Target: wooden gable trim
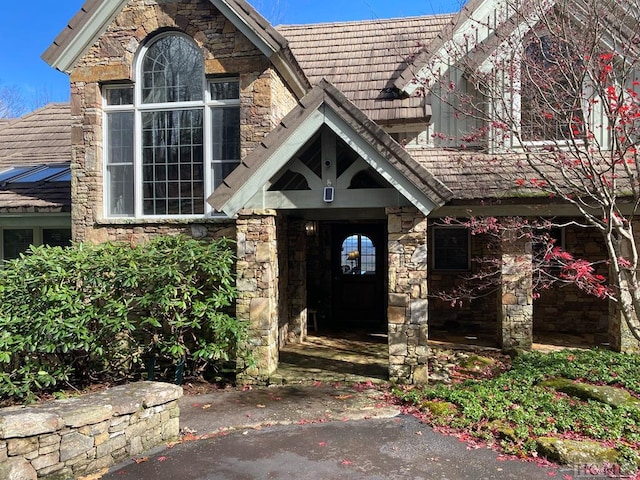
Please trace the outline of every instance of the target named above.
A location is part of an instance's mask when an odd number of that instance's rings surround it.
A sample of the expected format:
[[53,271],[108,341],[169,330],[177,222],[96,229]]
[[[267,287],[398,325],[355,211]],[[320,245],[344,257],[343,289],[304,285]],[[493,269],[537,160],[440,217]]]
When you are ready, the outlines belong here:
[[[244,0],[210,0],[211,4],[217,9],[266,56],[291,88],[298,99],[302,98],[312,87],[289,49],[287,40],[276,30],[254,9]],[[71,20],[66,28],[56,38],[53,43],[42,55],[43,60],[53,67],[63,72],[70,73],[78,61],[107,29],[130,0],[87,0],[81,9]]]
[[[279,195],[266,191],[266,187],[274,176],[293,160],[296,153],[325,125],[348,145],[386,180],[397,191],[395,205],[404,203],[399,197],[404,197],[426,214],[451,199],[451,191],[414,160],[379,127],[369,120],[334,87],[326,81],[321,81],[301,102],[261,144],[241,164],[214,192],[208,201],[217,210],[232,216],[250,204],[253,208],[274,208],[268,202],[274,200],[280,205],[294,205],[284,197],[291,196],[290,191]],[[314,199],[306,199],[310,194],[296,194],[307,208],[319,208],[324,204],[316,191]],[[384,198],[390,198],[387,191]]]
[[111,0],[107,1],[97,0],[87,0],[76,15],[70,21],[67,26],[56,38],[53,43],[42,55],[42,59],[51,66],[65,73],[70,73],[76,63],[105,31],[128,2],[128,0]]

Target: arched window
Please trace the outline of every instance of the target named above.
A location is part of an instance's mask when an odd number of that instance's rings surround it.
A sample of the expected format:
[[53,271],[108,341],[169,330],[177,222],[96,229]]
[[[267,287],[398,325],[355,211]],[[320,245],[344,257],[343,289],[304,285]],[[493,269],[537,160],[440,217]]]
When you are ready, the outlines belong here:
[[359,234],[352,234],[343,241],[341,249],[341,259],[342,273],[346,275],[372,275],[376,273],[376,249],[372,241],[369,237]]
[[136,85],[104,86],[105,127],[105,183],[106,215],[113,217],[201,216],[210,212],[205,200],[240,161],[240,118],[239,83],[237,78],[205,78],[203,54],[191,39],[179,33],[169,33],[157,37],[140,51],[136,69]]

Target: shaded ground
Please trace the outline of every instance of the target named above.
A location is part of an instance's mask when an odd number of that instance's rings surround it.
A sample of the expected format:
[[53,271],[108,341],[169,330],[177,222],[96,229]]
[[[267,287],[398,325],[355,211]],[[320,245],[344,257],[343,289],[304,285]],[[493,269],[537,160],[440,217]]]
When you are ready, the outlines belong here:
[[295,383],[303,383],[311,381],[337,382],[362,382],[369,381],[377,383],[388,381],[388,343],[387,336],[382,334],[372,334],[361,332],[336,332],[320,335],[310,335],[303,343],[287,345],[280,353],[278,369],[271,378],[274,383],[290,384]]

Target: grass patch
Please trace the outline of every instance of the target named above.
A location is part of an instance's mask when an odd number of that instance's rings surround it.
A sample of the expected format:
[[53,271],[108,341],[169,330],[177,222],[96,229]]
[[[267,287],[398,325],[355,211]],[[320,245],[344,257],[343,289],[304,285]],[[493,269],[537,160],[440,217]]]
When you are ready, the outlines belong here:
[[[445,426],[463,431],[474,438],[501,446],[505,453],[521,456],[535,456],[537,438],[550,436],[571,439],[592,439],[619,448],[640,452],[640,408],[632,405],[613,406],[593,400],[585,400],[563,393],[543,384],[545,380],[560,377],[596,385],[607,385],[623,388],[635,396],[640,396],[640,356],[597,350],[566,350],[548,354],[534,352],[522,354],[514,358],[510,369],[491,378],[469,379],[454,385],[435,384],[422,387],[395,388],[394,392],[401,400],[421,409],[427,422],[435,426]],[[446,415],[434,415],[430,408],[424,408],[434,402],[445,402],[451,405]]]

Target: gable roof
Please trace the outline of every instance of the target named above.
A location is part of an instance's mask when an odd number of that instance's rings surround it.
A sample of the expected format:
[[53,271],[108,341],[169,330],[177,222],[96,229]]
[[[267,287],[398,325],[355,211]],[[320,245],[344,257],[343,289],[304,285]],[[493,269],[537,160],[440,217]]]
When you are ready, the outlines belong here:
[[284,25],[276,27],[288,40],[291,49],[313,85],[325,78],[341,91],[351,101],[372,120],[379,123],[404,123],[428,120],[432,111],[423,97],[398,98],[394,84],[399,75],[412,63],[415,55],[421,51],[423,45],[430,43],[453,19],[453,15],[436,15],[393,19],[301,25]]
[[[209,0],[212,4],[266,56],[287,82],[299,99],[311,88],[309,82],[289,49],[287,40],[278,32],[245,0]],[[87,0],[78,13],[71,19],[66,27],[42,55],[43,60],[56,69],[70,73],[76,63],[107,29],[129,0]]]
[[[375,166],[376,170],[406,198],[426,214],[450,200],[452,196],[451,191],[415,160],[380,127],[373,122],[335,87],[325,80],[321,80],[316,87],[300,101],[299,105],[282,120],[279,126],[266,137],[216,189],[208,200],[215,209],[233,217],[257,192],[260,188],[290,160],[291,156],[282,154],[292,145],[297,149],[323,125],[327,125],[338,133],[336,125],[342,121],[370,150],[364,153],[381,160],[381,164]],[[304,138],[296,135],[311,125]],[[259,182],[249,181],[257,177]]]
[[[51,167],[55,165],[65,169],[69,168],[71,159],[71,117],[69,103],[53,103],[24,116],[7,122],[0,123],[0,172],[4,172],[12,168],[21,167],[41,167],[40,172],[52,171]],[[1,182],[0,187],[0,213],[22,212],[26,210],[39,212],[69,211],[71,203],[70,181],[47,181],[45,176],[41,180],[25,182]]]

